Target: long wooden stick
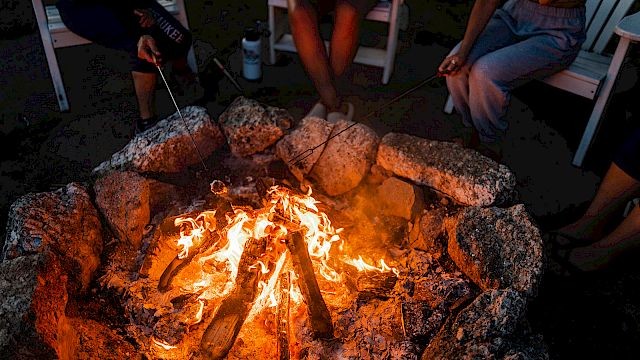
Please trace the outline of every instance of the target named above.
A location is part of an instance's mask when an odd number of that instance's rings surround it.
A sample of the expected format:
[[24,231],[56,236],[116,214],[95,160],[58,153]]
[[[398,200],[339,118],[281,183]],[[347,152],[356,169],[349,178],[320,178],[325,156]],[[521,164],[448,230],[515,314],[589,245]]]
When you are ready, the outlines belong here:
[[308,253],[307,246],[304,240],[303,235],[299,232],[294,232],[289,235],[286,243],[292,257],[292,261],[294,269],[299,278],[298,282],[302,295],[307,307],[313,332],[316,338],[333,338],[333,328],[330,314],[322,297],[315,275],[312,263]]

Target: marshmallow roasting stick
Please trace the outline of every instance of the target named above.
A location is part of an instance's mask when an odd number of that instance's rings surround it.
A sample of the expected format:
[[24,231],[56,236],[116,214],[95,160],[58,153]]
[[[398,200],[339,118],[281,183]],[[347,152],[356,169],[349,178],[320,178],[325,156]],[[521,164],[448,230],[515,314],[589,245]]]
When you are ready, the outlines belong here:
[[155,56],[153,56],[153,62],[157,69],[166,87],[172,101],[186,129],[189,136],[198,156],[203,167],[206,172],[208,169],[204,161],[202,154],[201,154],[190,130],[188,124],[182,114],[177,104],[172,92],[160,66],[156,60]]

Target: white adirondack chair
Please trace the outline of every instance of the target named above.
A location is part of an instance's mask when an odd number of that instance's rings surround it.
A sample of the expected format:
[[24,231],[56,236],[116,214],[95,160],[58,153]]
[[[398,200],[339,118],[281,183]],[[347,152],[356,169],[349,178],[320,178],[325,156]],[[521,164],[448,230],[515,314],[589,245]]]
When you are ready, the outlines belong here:
[[[576,166],[581,166],[587,151],[594,137],[609,101],[623,61],[627,54],[630,43],[640,41],[640,13],[624,17],[634,0],[587,0],[586,6],[587,32],[587,37],[577,58],[567,69],[541,80],[550,85],[595,101],[593,109],[572,162]],[[614,56],[603,53],[614,32],[620,37]],[[453,105],[450,95],[445,105],[444,111],[450,114],[453,110]]]
[[[32,0],[32,4],[34,9],[50,72],[59,105],[60,111],[65,111],[69,110],[69,105],[61,74],[54,49],[87,44],[92,42],[75,34],[68,29],[61,20],[58,10],[54,5],[44,5],[42,0]],[[184,5],[184,0],[157,0],[166,10],[174,16],[188,29],[188,22]],[[188,63],[193,70],[197,73],[197,66],[193,48],[191,48],[188,57]]]
[[[386,48],[382,48],[359,46],[353,62],[383,68],[382,84],[387,84],[390,78],[393,69],[396,52],[398,35],[402,23],[407,23],[408,9],[404,4],[404,0],[390,0],[388,1],[380,1],[366,16],[366,20],[382,22],[389,24],[387,37]],[[270,35],[269,39],[270,51],[270,59],[271,63],[275,63],[276,59],[276,50],[281,51],[296,52],[296,50],[292,35],[286,32],[287,23],[286,18],[287,0],[268,0],[268,10]]]

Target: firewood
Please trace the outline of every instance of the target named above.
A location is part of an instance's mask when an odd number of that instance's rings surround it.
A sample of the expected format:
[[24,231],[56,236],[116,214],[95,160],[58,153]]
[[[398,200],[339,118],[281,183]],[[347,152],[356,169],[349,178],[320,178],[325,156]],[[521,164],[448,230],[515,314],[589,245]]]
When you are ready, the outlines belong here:
[[161,292],[166,292],[169,288],[172,281],[179,273],[184,268],[188,265],[197,254],[208,249],[214,245],[220,238],[219,234],[208,232],[205,233],[205,237],[200,246],[190,251],[188,256],[183,258],[176,256],[163,272],[158,283],[158,290]]
[[240,259],[234,290],[223,300],[203,335],[200,346],[201,351],[206,359],[222,359],[227,355],[233,345],[242,326],[254,302],[260,273],[258,269],[254,267],[259,257],[265,253],[266,240],[248,239]]
[[278,291],[279,299],[277,307],[277,330],[276,328],[278,351],[278,356],[279,360],[290,360],[289,343],[289,332],[290,330],[289,325],[290,293],[289,294],[290,286],[290,277],[288,272],[283,272],[279,278],[279,284]]
[[292,261],[294,269],[299,278],[298,282],[303,298],[306,303],[313,332],[316,338],[333,338],[333,328],[330,314],[322,297],[315,275],[312,263],[308,253],[307,246],[304,240],[303,235],[299,232],[293,232],[288,237],[286,243],[292,257]]
[[[198,247],[191,249],[188,256],[184,258],[175,257],[163,272],[158,283],[158,290],[165,293],[169,288],[172,281],[182,269],[188,265],[196,255],[209,249],[220,239],[219,233],[214,233],[207,231],[204,239]],[[212,203],[214,204],[216,211],[215,217],[216,223],[216,228],[221,229],[227,225],[226,215],[233,215],[233,208],[230,202],[226,199],[220,196],[214,194]],[[179,227],[174,225],[175,221],[178,215],[162,222],[161,227],[163,233],[173,233],[179,236]],[[199,214],[194,214],[190,213],[191,217],[195,217]],[[186,217],[186,215],[181,215],[181,217]]]
[[387,298],[391,296],[391,291],[394,287],[397,281],[397,276],[391,272],[380,272],[369,271],[365,272],[359,272],[355,282],[356,282],[356,288],[362,297],[370,297]]

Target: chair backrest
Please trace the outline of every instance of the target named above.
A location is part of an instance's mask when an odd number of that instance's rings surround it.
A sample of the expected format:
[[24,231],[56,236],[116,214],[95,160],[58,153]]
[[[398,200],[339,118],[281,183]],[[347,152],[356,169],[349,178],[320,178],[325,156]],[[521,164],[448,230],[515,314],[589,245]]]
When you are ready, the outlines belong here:
[[635,0],[587,0],[586,5],[586,29],[587,37],[581,49],[597,53],[602,53],[613,34],[615,27],[625,15]]

